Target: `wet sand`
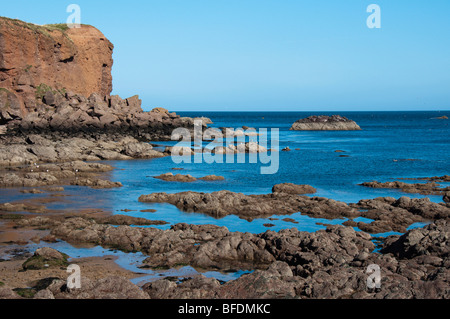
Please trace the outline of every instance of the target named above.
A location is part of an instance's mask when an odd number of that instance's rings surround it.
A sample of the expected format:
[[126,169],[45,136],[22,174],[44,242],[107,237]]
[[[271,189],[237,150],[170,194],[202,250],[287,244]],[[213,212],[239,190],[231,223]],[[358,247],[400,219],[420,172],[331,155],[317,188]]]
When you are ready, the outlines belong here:
[[[38,281],[49,278],[58,278],[63,280],[67,280],[68,274],[65,269],[55,269],[33,270],[22,271],[22,265],[26,260],[26,258],[0,262],[0,282],[3,282],[7,286],[17,288],[29,288],[35,286]],[[117,256],[105,256],[101,257],[90,257],[70,260],[70,263],[80,266],[81,270],[81,276],[84,276],[92,280],[96,280],[111,276],[119,276],[128,279],[133,279],[142,276],[142,274],[137,274],[122,268],[115,263]]]

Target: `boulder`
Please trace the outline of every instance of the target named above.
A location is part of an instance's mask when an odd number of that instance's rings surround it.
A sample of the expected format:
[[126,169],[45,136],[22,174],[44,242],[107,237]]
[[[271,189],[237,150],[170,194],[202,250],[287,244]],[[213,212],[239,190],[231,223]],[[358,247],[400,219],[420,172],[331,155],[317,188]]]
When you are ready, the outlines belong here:
[[22,266],[24,270],[35,270],[51,268],[60,267],[64,268],[68,266],[68,256],[52,248],[45,247],[36,250],[33,256],[24,262]]
[[280,184],[276,185],[272,188],[272,192],[275,193],[279,193],[298,194],[313,194],[317,192],[317,190],[313,187],[309,185],[298,185],[290,183],[283,183],[285,184]]

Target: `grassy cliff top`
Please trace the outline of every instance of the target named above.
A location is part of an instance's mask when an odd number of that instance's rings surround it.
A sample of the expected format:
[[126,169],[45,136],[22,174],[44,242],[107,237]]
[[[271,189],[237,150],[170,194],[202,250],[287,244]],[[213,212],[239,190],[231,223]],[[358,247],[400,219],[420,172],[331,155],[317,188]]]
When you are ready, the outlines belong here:
[[[66,23],[51,24],[43,25],[39,25],[31,23],[26,22],[21,20],[8,18],[9,17],[1,17],[0,15],[0,26],[4,24],[10,24],[20,27],[29,29],[35,32],[43,34],[47,36],[51,36],[50,33],[54,31],[58,31],[64,34],[65,34],[68,29],[69,31],[69,28]],[[88,25],[82,24],[82,26],[90,26]]]

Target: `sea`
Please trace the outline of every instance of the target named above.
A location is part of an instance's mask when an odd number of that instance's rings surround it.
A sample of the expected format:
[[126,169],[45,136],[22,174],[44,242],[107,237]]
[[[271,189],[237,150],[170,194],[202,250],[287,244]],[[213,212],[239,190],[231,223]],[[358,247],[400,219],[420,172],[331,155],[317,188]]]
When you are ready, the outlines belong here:
[[[224,127],[237,128],[244,126],[254,128],[258,133],[268,129],[268,147],[277,146],[271,153],[278,161],[278,170],[273,174],[261,174],[261,168],[270,165],[259,162],[251,163],[249,158],[243,163],[210,163],[204,162],[178,163],[171,157],[146,160],[114,161],[102,162],[116,167],[113,172],[107,173],[106,177],[123,184],[123,188],[96,190],[74,186],[64,187],[68,196],[46,205],[50,209],[70,209],[74,211],[96,208],[113,213],[166,221],[167,225],[150,227],[166,229],[177,223],[200,224],[212,224],[226,227],[231,231],[261,233],[270,230],[277,231],[288,228],[296,228],[302,231],[313,232],[325,228],[324,224],[342,224],[346,219],[331,220],[310,218],[299,212],[289,216],[278,214],[266,219],[245,220],[233,215],[218,219],[202,214],[182,211],[169,204],[138,203],[139,196],[159,192],[174,193],[187,191],[210,192],[225,190],[247,194],[269,194],[275,184],[285,183],[308,184],[318,189],[314,196],[325,197],[348,203],[356,203],[361,200],[388,196],[396,198],[402,197],[421,198],[425,196],[416,194],[405,194],[401,190],[368,188],[358,185],[364,182],[377,181],[382,182],[398,180],[411,183],[424,182],[410,179],[446,175],[450,174],[450,120],[436,119],[445,115],[450,117],[450,111],[416,111],[412,112],[233,112],[178,112],[181,117],[209,117],[213,122],[209,127],[218,128]],[[362,131],[291,131],[290,128],[295,121],[313,115],[328,115],[339,114],[357,122]],[[170,172],[176,174],[189,174],[195,177],[210,175],[224,176],[225,181],[199,181],[188,183],[162,181],[153,177]],[[57,248],[75,258],[106,253],[103,247],[81,248],[61,242],[56,244]],[[1,203],[49,196],[45,194],[23,194],[17,189],[2,189],[0,193]],[[143,256],[139,254],[127,254],[115,251],[119,258],[118,263],[135,271],[143,271],[136,268]],[[149,270],[147,281],[167,275],[181,276],[197,271],[189,267],[157,273]],[[246,269],[233,273],[223,274],[210,272],[204,274],[226,281],[239,277]],[[167,146],[178,145],[178,141],[161,142],[154,141],[155,149],[163,149]],[[435,202],[442,202],[442,196],[426,196]],[[156,213],[145,213],[140,210],[155,209]],[[294,219],[297,223],[282,221],[287,217]],[[382,237],[399,233],[386,233],[373,236]],[[410,227],[424,227],[423,222]],[[247,139],[256,141],[259,137],[252,136]],[[278,134],[270,134],[272,129],[278,130]],[[195,147],[205,147],[209,142],[204,143]],[[267,223],[274,224],[271,228],[265,227]],[[281,151],[288,146],[292,151]],[[450,183],[441,183],[449,187]],[[366,222],[371,220],[359,219]]]

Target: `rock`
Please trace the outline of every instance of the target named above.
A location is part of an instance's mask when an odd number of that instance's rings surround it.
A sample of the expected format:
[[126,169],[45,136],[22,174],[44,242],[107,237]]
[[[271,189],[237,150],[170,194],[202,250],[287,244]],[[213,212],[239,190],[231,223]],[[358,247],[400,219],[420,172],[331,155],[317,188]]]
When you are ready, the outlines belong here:
[[447,257],[450,253],[450,244],[449,240],[450,236],[450,226],[447,220],[440,220],[421,229],[416,229],[409,231],[395,241],[386,243],[382,251],[384,253],[391,253],[400,258],[411,258],[424,255],[431,255],[441,257]]
[[303,119],[296,121],[291,128],[291,130],[305,131],[312,131],[335,130],[346,130],[344,131],[353,130],[362,130],[355,122],[348,119],[344,117],[337,115],[331,116],[313,116]]
[[36,189],[31,189],[27,190],[22,190],[21,193],[28,194],[40,194],[44,193],[43,191]]
[[97,280],[98,281],[92,281],[82,276],[81,289],[68,290],[64,290],[62,285],[59,289],[54,289],[55,298],[58,299],[149,299],[148,295],[138,287],[125,278],[121,277],[109,277]]
[[[22,115],[21,105],[19,100],[17,96],[9,90],[4,88],[0,88],[0,122],[5,122],[13,120],[21,117]],[[2,126],[3,135],[7,131],[7,127]]]
[[48,105],[51,106],[55,106],[55,100],[56,102],[55,94],[50,90],[46,92],[43,97],[43,102]]
[[[281,276],[268,275],[268,272],[258,270],[250,274],[245,275],[236,280],[226,283],[217,290],[217,298],[222,299],[265,299],[291,299],[296,297],[296,287],[300,285],[301,279],[295,277],[290,280],[286,280]],[[251,286],[251,290],[247,288]]]
[[4,283],[1,283],[0,286],[0,299],[4,300],[11,299],[21,299],[12,289],[6,286],[2,285]]
[[270,266],[267,271],[270,273],[272,273],[276,276],[290,277],[294,276],[294,275],[291,269],[287,263],[286,262],[278,261],[277,261],[270,265]]
[[203,126],[204,125],[213,124],[213,121],[210,119],[206,117],[197,117],[199,118],[194,118],[194,121],[202,121]]
[[[111,73],[113,45],[106,39],[102,33],[93,27],[84,25],[80,28],[67,29],[52,25],[40,26],[6,18],[0,18],[0,33],[3,37],[0,51],[5,53],[0,58],[0,77],[2,84],[0,91],[0,121],[2,125],[1,134],[8,132],[12,135],[46,134],[61,138],[70,135],[77,136],[114,133],[133,136],[141,140],[170,140],[171,133],[175,128],[184,127],[193,130],[194,119],[181,117],[164,109],[156,109],[151,112],[144,112],[141,107],[142,102],[137,95],[125,99],[109,95],[112,89],[112,77]],[[159,153],[146,150],[142,158],[161,157]],[[42,152],[37,157],[42,157],[42,161],[53,158],[53,154]],[[99,157],[107,160],[119,158],[99,154]],[[210,119],[200,118],[205,123],[210,123]],[[136,152],[128,147],[127,152]]]
[[433,181],[425,184],[421,183],[414,183],[414,184],[396,181],[392,182],[388,182],[382,183],[375,181],[369,182],[360,184],[361,186],[373,188],[401,189],[404,193],[416,193],[426,195],[436,195],[443,194],[450,189],[446,188],[440,188],[438,184]]
[[313,194],[317,192],[317,191],[314,187],[307,185],[298,185],[290,183],[286,183],[282,184],[279,184],[275,185],[272,189],[272,193],[278,193],[297,194]]
[[291,218],[286,218],[281,221],[297,224],[298,224],[300,223],[295,220]]
[[154,178],[159,179],[166,181],[173,182],[193,182],[197,180],[196,178],[188,174],[188,175],[177,174],[175,175],[171,173],[167,173],[159,176],[154,177]]
[[190,156],[195,155],[195,153],[193,149],[189,147],[185,146],[184,147],[180,146],[176,146],[172,147],[166,147],[164,153],[167,153],[168,155],[177,156]]
[[235,146],[231,144],[225,147],[221,146],[215,147],[212,151],[212,153],[217,154],[232,154],[253,153],[266,153],[268,150],[264,147],[260,145],[256,142],[247,142],[246,144],[242,143]]
[[236,147],[234,145],[230,145],[226,147],[221,146],[215,147],[212,151],[213,154],[235,154],[237,151]]
[[158,107],[159,108],[154,108],[151,112],[157,113],[161,113],[161,114],[165,115],[169,114],[169,111],[168,110],[164,108]]
[[222,181],[226,179],[223,176],[209,175],[201,178],[199,178],[199,180],[208,181]]
[[105,113],[107,114],[101,116],[99,119],[101,125],[103,126],[107,126],[119,120],[118,117],[112,114],[108,113]]
[[443,201],[447,203],[450,203],[450,192],[448,192],[446,193],[445,194],[443,198]]
[[71,185],[82,186],[86,186],[95,189],[103,189],[114,188],[123,187],[122,183],[118,182],[114,182],[106,180],[84,178],[86,179],[78,179],[71,182]]
[[143,218],[133,217],[125,215],[112,215],[114,216],[100,217],[93,217],[93,218],[98,224],[119,225],[127,225],[131,226],[134,225],[142,226],[155,225],[163,225],[168,224],[167,222],[163,221],[154,221]]
[[55,299],[55,298],[53,294],[50,290],[46,289],[38,291],[34,296],[34,299],[38,299],[49,300]]
[[41,161],[48,162],[54,162],[57,160],[58,156],[56,151],[54,147],[33,145],[29,148],[30,152],[38,157]]
[[[404,237],[394,236],[387,238],[382,253],[374,253],[375,246],[369,234],[338,225],[330,226],[314,233],[303,232],[296,229],[285,229],[278,232],[270,231],[260,234],[229,232],[226,228],[210,225],[174,225],[168,230],[122,226],[99,225],[95,221],[78,218],[69,218],[52,230],[52,234],[70,242],[86,242],[101,245],[112,245],[119,249],[141,251],[149,256],[143,264],[151,268],[171,268],[183,265],[218,271],[228,271],[232,269],[250,269],[254,271],[222,285],[216,280],[200,276],[177,283],[166,279],[146,284],[142,289],[152,298],[191,298],[229,298],[233,299],[288,298],[331,298],[335,299],[350,298],[390,299],[395,298],[445,298],[449,296],[447,281],[449,271],[445,261],[448,256],[448,227],[446,219],[426,227],[408,232]],[[82,292],[65,291],[57,286],[47,288],[58,298],[92,298],[94,292],[99,296],[131,295],[123,291],[134,291],[133,287],[123,289],[121,283],[116,283],[117,287],[113,292],[110,284],[100,291],[93,282],[84,282]],[[382,270],[382,290],[369,292],[366,286],[366,269],[369,264],[378,264]],[[392,248],[392,253],[383,251]]]
[[112,56],[113,46],[100,31],[91,26],[83,25],[79,28],[65,30],[51,25],[41,26],[1,17],[0,24],[0,32],[3,36],[0,52],[4,52],[0,60],[0,76],[3,80],[2,86],[17,93],[24,108],[30,110],[36,105],[36,95],[43,97],[47,105],[53,105],[56,101],[51,95],[49,88],[72,90],[87,96],[93,92],[99,92],[103,95],[108,95],[112,89],[112,83],[111,68],[113,63]]
[[154,213],[158,211],[154,209],[144,209],[146,210],[142,210],[139,212],[150,213]]
[[18,175],[14,173],[6,173],[0,177],[0,187],[35,187],[47,185],[52,185],[58,183],[58,178],[57,178],[51,174],[47,173],[27,173],[23,175]]
[[304,214],[320,218],[337,218],[359,216],[355,209],[350,208],[347,204],[328,199],[315,197],[311,198],[304,196],[293,195],[289,193],[278,192],[266,195],[247,195],[225,191],[221,191],[208,194],[191,192],[185,192],[176,194],[156,193],[148,195],[144,195],[139,198],[139,202],[158,203],[169,203],[176,206],[182,210],[208,214],[217,218],[233,214],[245,219],[250,220],[257,218],[269,217],[275,214],[293,214],[300,211]]
[[203,275],[199,275],[177,284],[171,281],[165,279],[144,285],[143,290],[149,294],[152,299],[209,299],[214,298],[214,290],[220,287],[219,281],[213,278],[207,278]]
[[22,266],[24,270],[35,270],[51,268],[56,267],[68,267],[68,256],[52,248],[45,247],[36,250],[33,256],[26,261]]
[[164,155],[163,153],[153,150],[153,148],[150,144],[144,143],[129,143],[131,144],[126,144],[124,151],[125,155],[135,158],[154,158],[163,157]]
[[236,215],[244,219],[251,221],[257,218],[266,218],[282,214],[288,215],[300,212],[311,217],[331,219],[363,217],[374,221],[368,223],[360,222],[356,224],[361,230],[372,233],[381,233],[393,231],[404,233],[409,226],[415,223],[430,220],[448,219],[450,215],[450,208],[440,204],[432,202],[428,198],[417,199],[401,198],[397,200],[390,198],[378,198],[371,200],[362,200],[358,203],[348,205],[344,203],[325,198],[300,196],[296,192],[310,192],[315,191],[309,185],[299,185],[281,184],[275,186],[272,194],[262,195],[247,195],[226,191],[207,193],[185,192],[175,194],[155,193],[148,195],[143,195],[139,198],[139,202],[156,203],[169,203],[184,211],[202,213],[218,218],[230,215]]

